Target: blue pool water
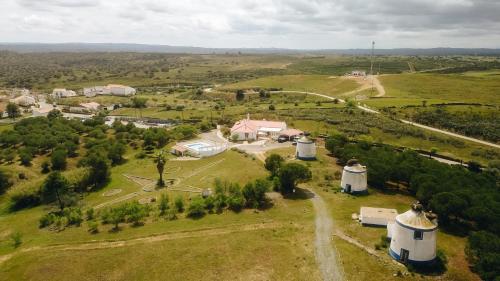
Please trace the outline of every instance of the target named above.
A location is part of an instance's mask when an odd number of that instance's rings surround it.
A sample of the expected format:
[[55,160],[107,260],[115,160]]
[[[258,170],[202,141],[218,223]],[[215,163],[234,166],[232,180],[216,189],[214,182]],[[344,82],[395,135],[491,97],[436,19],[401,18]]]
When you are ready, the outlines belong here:
[[204,148],[210,147],[211,146],[205,143],[190,143],[192,144],[188,144],[184,145],[194,150],[198,151]]

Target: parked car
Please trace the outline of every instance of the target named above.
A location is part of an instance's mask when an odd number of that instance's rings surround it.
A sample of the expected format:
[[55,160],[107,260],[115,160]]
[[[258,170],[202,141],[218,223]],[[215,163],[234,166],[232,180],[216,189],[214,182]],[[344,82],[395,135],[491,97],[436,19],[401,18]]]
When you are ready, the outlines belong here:
[[288,138],[284,136],[280,136],[280,138],[279,136],[277,140],[279,143],[283,143],[289,141],[289,140]]

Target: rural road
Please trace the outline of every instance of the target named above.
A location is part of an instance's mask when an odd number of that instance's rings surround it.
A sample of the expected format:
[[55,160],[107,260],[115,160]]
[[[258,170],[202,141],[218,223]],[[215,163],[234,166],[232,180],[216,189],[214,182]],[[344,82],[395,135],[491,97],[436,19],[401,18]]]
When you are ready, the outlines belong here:
[[478,139],[465,136],[447,131],[428,126],[410,121],[401,119],[400,121],[406,124],[408,124],[421,128],[441,133],[455,137],[474,142],[489,146],[496,148],[500,148],[500,145],[485,141]]
[[[478,139],[454,133],[444,130],[428,126],[403,119],[398,120],[406,124],[418,127],[423,129],[432,131],[448,135],[454,137],[473,142],[488,146],[495,148],[500,149],[500,145]],[[294,91],[272,91],[272,93],[299,93],[318,96],[331,100],[335,100],[337,98],[329,96],[312,92]],[[363,111],[375,114],[380,114],[380,112],[361,105],[356,106]],[[345,101],[341,99],[337,99],[340,103],[344,103]],[[385,95],[385,90],[384,93]]]
[[331,242],[331,238],[333,234],[333,222],[323,199],[315,193],[309,190],[314,195],[311,199],[315,212],[315,247],[316,259],[319,265],[322,276],[324,281],[343,280],[342,270],[338,261],[336,252]]

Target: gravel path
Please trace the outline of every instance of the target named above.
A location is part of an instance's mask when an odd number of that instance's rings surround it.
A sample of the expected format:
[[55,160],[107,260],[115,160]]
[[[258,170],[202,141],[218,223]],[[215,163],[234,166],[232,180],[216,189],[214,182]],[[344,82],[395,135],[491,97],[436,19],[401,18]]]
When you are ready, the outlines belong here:
[[340,265],[337,260],[337,254],[331,242],[331,238],[333,234],[333,222],[330,216],[324,201],[320,196],[311,191],[314,196],[311,198],[315,211],[315,229],[316,227],[315,236],[315,245],[316,259],[319,265],[322,276],[324,281],[340,280],[344,279]]

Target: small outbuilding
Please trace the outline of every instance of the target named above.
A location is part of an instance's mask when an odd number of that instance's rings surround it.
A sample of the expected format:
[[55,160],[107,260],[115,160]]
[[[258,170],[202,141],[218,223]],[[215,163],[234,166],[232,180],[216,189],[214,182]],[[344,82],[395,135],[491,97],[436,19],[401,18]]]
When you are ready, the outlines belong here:
[[352,194],[359,193],[367,193],[367,171],[366,166],[359,164],[358,160],[353,158],[349,160],[343,170],[341,182],[341,187],[343,192]]
[[185,156],[187,154],[188,150],[188,148],[182,145],[174,145],[171,149],[171,153],[177,156]]
[[296,158],[302,160],[312,160],[316,159],[316,146],[313,140],[311,140],[307,135],[303,135],[298,141],[297,139],[296,154]]
[[410,210],[397,216],[391,230],[390,255],[396,260],[404,264],[423,265],[433,262],[436,257],[436,246],[437,224],[429,219],[423,210],[423,207],[418,201],[412,205]]
[[398,214],[397,210],[393,209],[382,208],[364,207],[360,207],[360,214],[359,219],[362,225],[383,226],[387,226],[390,222],[394,222],[396,217]]

